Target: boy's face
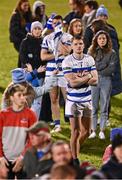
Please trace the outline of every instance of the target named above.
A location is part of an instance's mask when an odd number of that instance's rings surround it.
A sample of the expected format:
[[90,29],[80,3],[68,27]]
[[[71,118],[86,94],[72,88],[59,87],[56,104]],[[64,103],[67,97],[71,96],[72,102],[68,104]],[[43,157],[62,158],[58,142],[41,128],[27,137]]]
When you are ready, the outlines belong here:
[[24,91],[17,91],[19,92],[15,92],[14,95],[10,96],[13,108],[14,107],[16,106],[19,110],[19,108],[24,108],[24,107],[26,103],[26,97]]
[[69,147],[67,144],[62,144],[62,145],[54,147],[52,150],[52,157],[54,161],[58,163],[59,162],[64,164],[68,164],[71,160],[72,157],[70,148]]
[[58,23],[62,24],[62,20],[60,19],[53,19],[52,26],[54,28],[55,30],[55,28]]
[[72,43],[72,48],[74,53],[77,54],[82,54],[83,53],[84,45],[83,40],[81,39],[74,39]]
[[114,151],[113,152],[120,164],[121,162],[122,164],[122,145],[121,145],[117,147],[116,147]]

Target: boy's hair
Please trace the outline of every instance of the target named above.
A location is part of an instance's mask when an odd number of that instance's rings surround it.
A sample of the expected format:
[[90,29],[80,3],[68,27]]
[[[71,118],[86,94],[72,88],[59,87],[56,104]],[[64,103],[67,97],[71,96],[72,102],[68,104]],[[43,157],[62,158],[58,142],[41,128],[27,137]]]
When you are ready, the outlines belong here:
[[112,142],[112,150],[116,150],[114,149],[118,147],[121,146],[122,146],[122,135],[118,133],[113,139]]
[[68,143],[62,140],[59,140],[54,143],[53,144],[51,150],[53,153],[53,150],[55,147],[65,145],[65,144],[69,146],[69,150],[70,148],[70,147]]
[[63,22],[63,19],[61,15],[57,15],[55,16],[54,16],[53,20],[56,19],[57,20],[61,19]]
[[25,87],[19,84],[13,84],[8,91],[9,91],[8,94],[9,92],[9,96],[13,96],[16,92],[23,92],[25,89]]
[[97,1],[93,0],[87,0],[85,3],[85,7],[86,5],[93,9],[98,9],[99,6]]
[[58,164],[54,164],[54,165],[51,170],[51,177],[54,179],[66,179],[70,176],[71,177],[76,177],[76,172],[73,167],[69,166],[70,165]]
[[83,37],[80,35],[74,35],[72,39],[72,43],[73,41],[74,40],[83,40]]

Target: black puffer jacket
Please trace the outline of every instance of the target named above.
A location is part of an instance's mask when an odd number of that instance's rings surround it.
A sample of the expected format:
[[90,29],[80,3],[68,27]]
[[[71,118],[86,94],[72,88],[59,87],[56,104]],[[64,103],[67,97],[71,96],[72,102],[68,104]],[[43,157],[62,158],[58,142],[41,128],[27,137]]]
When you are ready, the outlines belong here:
[[[32,34],[27,34],[26,38],[22,40],[22,42],[20,46],[19,60],[21,64],[22,69],[24,67],[26,63],[30,63],[31,64],[33,69],[35,69],[39,68],[40,65],[45,65],[45,62],[42,62],[40,58],[40,54],[42,41],[42,38],[36,38],[31,35]],[[44,77],[44,74],[45,73],[41,73],[42,76],[40,77]]]
[[110,160],[104,165],[101,167],[101,171],[105,174],[108,179],[122,179],[122,163],[119,163],[115,156],[112,156]]
[[28,12],[24,14],[23,13],[18,11],[19,10],[15,10],[12,15],[10,21],[9,29],[10,37],[10,41],[14,43],[16,48],[17,46],[18,48],[17,50],[19,50],[19,47],[21,42],[26,36],[27,33],[26,28],[27,24],[32,22],[32,16],[31,12]]

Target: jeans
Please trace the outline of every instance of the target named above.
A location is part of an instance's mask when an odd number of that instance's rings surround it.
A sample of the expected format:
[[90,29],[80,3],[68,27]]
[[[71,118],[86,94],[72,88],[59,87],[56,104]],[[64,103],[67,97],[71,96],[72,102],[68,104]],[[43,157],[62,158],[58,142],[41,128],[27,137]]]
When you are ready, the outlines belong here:
[[[42,96],[39,96],[41,97],[37,97],[36,100],[35,98],[31,107],[31,109],[36,113],[37,119],[38,121],[39,119],[41,109],[42,101]],[[40,86],[42,86],[44,81],[44,79],[42,78],[38,80],[40,81],[39,82]]]
[[103,130],[106,124],[106,122],[108,118],[108,110],[110,99],[111,90],[112,88],[111,77],[104,77],[98,76],[98,82],[97,86],[93,86],[91,87],[92,101],[92,107],[93,105],[92,114],[92,122],[91,126],[92,130],[96,130],[97,126],[98,117],[99,101],[100,103],[100,129]]

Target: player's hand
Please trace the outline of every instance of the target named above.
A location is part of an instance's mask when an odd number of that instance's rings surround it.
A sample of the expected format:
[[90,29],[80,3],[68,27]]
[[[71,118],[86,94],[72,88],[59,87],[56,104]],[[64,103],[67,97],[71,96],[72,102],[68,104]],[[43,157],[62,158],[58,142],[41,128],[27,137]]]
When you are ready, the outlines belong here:
[[19,157],[14,160],[16,161],[13,161],[13,164],[15,164],[12,170],[12,171],[16,173],[17,172],[18,172],[22,169],[23,165],[23,158],[24,157],[20,156]]
[[8,162],[5,157],[1,157],[0,160],[0,167],[4,168],[8,168],[6,167],[9,166]]
[[87,76],[89,73],[89,71],[85,70],[82,72],[82,76]]

